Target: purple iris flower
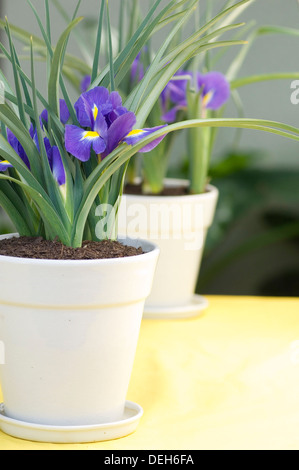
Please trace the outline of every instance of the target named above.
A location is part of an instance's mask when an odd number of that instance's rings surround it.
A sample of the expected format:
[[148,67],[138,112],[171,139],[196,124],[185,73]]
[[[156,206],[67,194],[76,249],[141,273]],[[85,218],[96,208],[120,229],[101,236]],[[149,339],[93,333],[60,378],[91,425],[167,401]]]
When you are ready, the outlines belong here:
[[66,183],[66,176],[60,152],[57,146],[52,147],[48,138],[45,138],[44,141],[45,147],[47,154],[50,166],[52,172],[54,177],[59,185],[62,186]]
[[78,120],[82,128],[72,125],[66,125],[65,142],[66,150],[75,157],[84,162],[89,160],[92,148],[97,155],[104,157],[116,148],[119,143],[132,129],[136,121],[134,114],[127,111],[122,105],[122,100],[119,94],[115,92],[110,93],[105,87],[97,87],[87,92],[82,94],[75,104],[75,108]]
[[[159,126],[152,128],[147,128],[135,130],[133,130],[122,140],[125,142],[129,145],[133,145],[137,143],[142,139],[157,131],[167,126],[165,125],[161,125],[163,126]],[[139,152],[142,153],[150,152],[152,150],[164,139],[165,135],[162,136],[156,139],[142,148]]]
[[0,162],[0,172],[5,172],[8,168],[12,168],[14,166],[10,164],[7,160],[4,160]]
[[[201,91],[203,108],[208,109],[217,110],[229,99],[230,93],[230,87],[228,82],[223,74],[219,72],[210,72],[204,75],[197,72],[195,79],[195,88],[197,93]],[[174,122],[178,111],[187,109],[187,84],[193,77],[192,73],[181,71],[176,73],[177,76],[188,77],[176,80],[171,80],[164,89],[161,95],[161,99],[163,114],[162,119],[166,122]],[[174,104],[174,106],[168,110],[170,103]]]
[[223,74],[219,72],[210,72],[204,75],[197,73],[197,83],[198,91],[202,89],[202,101],[205,108],[209,109],[216,110],[223,106],[230,96],[230,88],[229,84],[227,80]]
[[[65,100],[62,99],[61,98],[59,103],[60,105],[60,119],[62,123],[62,124],[66,124],[68,121],[70,117],[70,113],[69,111],[66,103]],[[40,118],[41,127],[43,128],[44,123],[48,123],[48,113],[47,109],[43,109],[45,110],[41,113]]]
[[[55,178],[59,185],[64,185],[66,181],[65,171],[60,153],[57,146],[51,147],[49,139],[45,137],[44,141],[47,154],[50,166],[53,174]],[[27,166],[30,170],[29,160],[22,146],[18,140],[12,132],[7,128],[7,134],[8,142]],[[34,142],[39,152],[40,152],[40,149],[36,129],[35,130],[32,124],[29,130],[30,135]],[[12,167],[8,162],[4,161],[0,163],[0,171],[6,171],[7,168]]]
[[[171,122],[175,121],[176,117],[178,111],[187,109],[187,87],[188,83],[192,77],[192,74],[189,72],[179,71],[174,75],[178,77],[181,76],[185,78],[175,80],[171,80],[167,85],[163,91],[161,95],[161,101],[163,113],[162,120],[166,122]],[[167,110],[169,102],[173,103],[175,106],[168,110]]]
[[89,75],[85,75],[87,76],[84,76],[82,80],[80,85],[81,89],[82,94],[83,93],[87,91],[91,83],[91,76]]
[[116,119],[112,123],[109,128],[107,134],[107,145],[105,150],[102,155],[102,158],[104,158],[108,155],[114,150],[115,150],[120,143],[124,141],[125,137],[131,132],[133,128],[136,123],[136,118],[134,112],[126,112],[121,115]]
[[[84,162],[88,161],[91,155],[92,148],[95,154],[104,158],[108,155],[122,142],[126,142],[131,145],[139,141],[149,133],[154,132],[157,128],[141,130],[133,130],[136,120],[135,114],[123,107],[120,95],[116,92],[109,93],[107,89],[103,87],[97,87],[81,95],[75,105],[78,121],[82,127],[78,127],[74,125],[66,125],[65,134],[65,147],[68,152],[76,158]],[[156,146],[164,138],[162,137],[140,151],[148,151]]]
[[92,147],[97,155],[101,154],[105,151],[106,147],[108,127],[105,119],[102,114],[98,114],[96,119],[92,127],[92,130],[85,130],[74,125],[67,125],[65,131],[65,146],[67,151],[82,162],[89,161]]
[[136,81],[141,81],[144,77],[144,66],[141,60],[141,56],[142,52],[141,50],[134,60],[131,67],[131,79],[133,82]]
[[75,104],[75,108],[77,116],[79,122],[82,127],[90,127],[93,131],[94,124],[98,115],[106,116],[113,111],[113,105],[111,101],[108,89],[101,87],[96,87],[91,90],[82,94]]
[[[7,128],[7,136],[8,142],[22,160],[30,170],[30,165],[29,160],[26,154],[24,149],[21,144],[16,137],[9,128],[8,130]],[[34,138],[34,132],[33,127],[32,125],[29,131],[29,132],[32,139]]]

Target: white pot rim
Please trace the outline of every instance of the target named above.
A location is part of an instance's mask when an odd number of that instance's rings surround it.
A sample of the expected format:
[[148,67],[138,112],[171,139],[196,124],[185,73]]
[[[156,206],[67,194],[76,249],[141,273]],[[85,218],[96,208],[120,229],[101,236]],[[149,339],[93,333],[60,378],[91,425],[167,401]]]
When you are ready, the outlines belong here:
[[[132,263],[132,260],[137,263],[139,262],[143,263],[147,259],[157,255],[155,254],[160,251],[157,245],[149,241],[141,239],[132,239],[127,237],[120,242],[124,244],[129,241],[128,245],[135,247],[140,247],[144,250],[144,253],[139,255],[116,258],[88,260],[59,260],[37,259],[25,258],[0,255],[0,263],[2,262],[20,265],[35,265],[62,266],[82,267],[100,265],[105,266],[117,265],[121,264],[124,265]],[[13,234],[0,235],[0,240],[17,237],[19,237],[19,233],[11,233]]]
[[[167,200],[167,202],[177,201],[178,199],[183,201],[195,199],[198,200],[199,198],[202,200],[213,198],[219,193],[218,189],[214,186],[209,184],[205,187],[207,189],[205,193],[196,194],[176,195],[162,195],[142,194],[138,195],[132,194],[123,194],[122,198],[123,197],[130,199],[143,198],[153,199],[153,201],[160,202]],[[165,183],[166,187],[172,187],[178,185],[188,187],[189,181],[185,179],[165,178]]]

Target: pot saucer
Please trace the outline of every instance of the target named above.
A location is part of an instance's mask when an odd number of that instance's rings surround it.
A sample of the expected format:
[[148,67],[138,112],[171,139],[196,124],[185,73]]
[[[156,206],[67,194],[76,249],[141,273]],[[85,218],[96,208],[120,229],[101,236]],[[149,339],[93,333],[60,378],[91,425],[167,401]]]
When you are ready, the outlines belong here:
[[135,431],[143,414],[143,409],[137,404],[126,400],[125,410],[122,418],[118,421],[104,424],[79,426],[66,426],[44,425],[25,422],[6,417],[4,414],[4,403],[0,404],[0,430],[14,437],[32,441],[54,443],[87,443],[111,440],[127,436]]
[[180,319],[196,317],[202,314],[203,312],[209,305],[208,301],[205,297],[195,294],[192,299],[190,303],[179,307],[155,307],[146,306],[144,310],[143,318],[148,319]]

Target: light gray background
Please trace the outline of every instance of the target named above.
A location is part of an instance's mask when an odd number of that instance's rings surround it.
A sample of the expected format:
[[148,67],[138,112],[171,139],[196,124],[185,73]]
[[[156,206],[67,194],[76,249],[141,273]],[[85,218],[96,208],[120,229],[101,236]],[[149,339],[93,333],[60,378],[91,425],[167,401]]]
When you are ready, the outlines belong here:
[[[241,94],[245,107],[247,117],[270,119],[287,123],[299,127],[299,105],[293,105],[290,100],[291,90],[291,80],[280,81],[257,84],[242,88]],[[254,74],[276,72],[299,71],[299,37],[273,36],[261,36],[251,49],[239,75],[239,77]],[[242,149],[263,149],[267,155],[259,164],[266,167],[273,166],[278,167],[283,166],[299,168],[299,159],[298,144],[280,137],[268,135],[254,131],[244,131],[241,142]],[[299,6],[296,0],[258,0],[237,20],[248,22],[255,20],[258,25],[278,25],[299,28]],[[40,35],[38,26],[30,8],[25,0],[0,0],[2,18],[6,15],[11,22],[35,34]],[[83,0],[79,14],[93,19],[98,17],[100,0]],[[221,131],[215,151],[216,156],[229,146],[234,134],[228,130]],[[55,38],[62,31],[65,24],[53,7],[52,12],[52,20]],[[110,7],[114,24],[121,0],[109,0]],[[63,6],[73,12],[76,0],[63,0]],[[226,117],[234,117],[236,113],[234,106],[229,104],[226,111]],[[39,86],[42,90],[45,85],[45,81],[38,67]],[[43,12],[43,1],[32,1],[41,13]],[[225,4],[225,0],[214,0],[217,7]],[[225,61],[221,68],[224,73],[229,64]],[[79,54],[75,46],[71,43],[71,51]],[[141,4],[147,5],[147,0],[141,0]],[[4,61],[3,67],[7,72],[7,65]],[[204,5],[204,1],[199,0],[200,4]]]

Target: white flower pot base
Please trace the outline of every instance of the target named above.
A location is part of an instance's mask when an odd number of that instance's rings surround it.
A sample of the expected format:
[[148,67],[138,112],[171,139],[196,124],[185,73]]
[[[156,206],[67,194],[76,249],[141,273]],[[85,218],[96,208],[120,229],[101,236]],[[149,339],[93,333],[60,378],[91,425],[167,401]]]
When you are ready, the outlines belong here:
[[209,306],[208,301],[205,297],[195,294],[192,299],[191,302],[185,305],[177,307],[156,307],[158,308],[147,306],[145,308],[143,318],[152,319],[175,319],[197,317],[203,314],[203,311]]
[[0,404],[0,430],[11,436],[22,439],[40,442],[61,443],[84,443],[105,441],[124,437],[134,432],[137,428],[140,420],[143,414],[143,410],[140,405],[126,400],[125,410],[122,419],[114,422],[82,426],[58,426],[44,425],[25,422],[7,417],[4,413],[4,403]]
[[[218,197],[218,189],[208,184],[205,194],[188,194],[180,196],[124,195],[119,210],[119,236],[127,236],[151,241],[160,248],[160,254],[151,292],[145,302],[144,318],[185,318],[197,316],[207,305],[204,298],[194,295],[203,254],[207,233],[213,221]],[[170,188],[174,186],[183,186],[188,187],[188,181],[183,180],[165,179],[165,186]]]

